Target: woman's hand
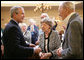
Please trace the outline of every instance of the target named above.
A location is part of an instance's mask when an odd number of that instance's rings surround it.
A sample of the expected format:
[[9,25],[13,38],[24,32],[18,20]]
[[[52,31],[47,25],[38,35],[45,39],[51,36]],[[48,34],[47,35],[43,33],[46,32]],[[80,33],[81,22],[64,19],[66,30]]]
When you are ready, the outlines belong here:
[[49,59],[50,55],[51,56],[53,55],[50,53],[42,53],[41,57],[39,58],[42,59]]

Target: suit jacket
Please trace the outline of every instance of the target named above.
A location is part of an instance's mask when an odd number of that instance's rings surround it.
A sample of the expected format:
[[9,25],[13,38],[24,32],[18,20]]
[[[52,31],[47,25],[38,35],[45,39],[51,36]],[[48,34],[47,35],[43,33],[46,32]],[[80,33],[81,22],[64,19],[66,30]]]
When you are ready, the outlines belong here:
[[21,31],[21,30],[19,26],[14,20],[10,20],[10,21],[5,28],[3,33],[3,37],[4,49],[4,58],[9,59],[16,59],[16,58],[20,59],[24,59],[28,57],[28,56],[32,56],[33,52],[33,48],[29,47],[29,44],[26,44],[24,39],[23,34]]
[[67,27],[65,32],[64,39],[62,46],[63,50],[64,49],[61,53],[63,57],[63,59],[76,59],[74,58],[82,59],[83,57],[83,23],[80,18],[80,16],[76,13],[72,15],[69,20],[68,23]]
[[[58,59],[58,57],[56,55],[56,51],[61,45],[61,41],[57,32],[57,31],[52,30],[49,35],[48,42],[48,46],[47,44],[48,49],[49,50],[47,51],[52,53],[52,57],[49,58],[51,59]],[[40,43],[39,41],[39,46],[42,50],[42,52],[46,53],[45,50],[45,38],[44,34],[45,33],[41,34],[39,39]]]

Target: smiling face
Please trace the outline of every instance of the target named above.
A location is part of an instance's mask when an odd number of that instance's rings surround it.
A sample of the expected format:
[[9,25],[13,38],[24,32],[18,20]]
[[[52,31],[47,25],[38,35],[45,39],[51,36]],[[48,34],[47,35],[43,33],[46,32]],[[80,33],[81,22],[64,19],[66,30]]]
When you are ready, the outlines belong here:
[[42,23],[41,26],[43,31],[46,32],[50,29],[50,26],[48,24],[44,23]]
[[19,23],[23,22],[24,18],[24,10],[22,8],[18,8],[18,13],[17,14],[14,12],[13,16],[15,20]]

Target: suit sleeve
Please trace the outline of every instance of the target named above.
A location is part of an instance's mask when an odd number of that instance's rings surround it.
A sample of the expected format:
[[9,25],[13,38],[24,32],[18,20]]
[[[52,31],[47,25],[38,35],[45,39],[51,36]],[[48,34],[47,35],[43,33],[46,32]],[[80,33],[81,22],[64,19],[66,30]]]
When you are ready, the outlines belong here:
[[[23,41],[21,41],[20,36],[21,38],[20,33],[17,27],[11,27],[8,31],[8,37],[11,37],[7,40],[10,40],[7,42],[11,45],[8,46],[11,47],[10,52],[16,52],[13,54],[18,54],[16,55],[20,54],[19,55],[28,57],[29,56],[33,56],[31,55],[35,52],[33,52],[33,48],[25,46],[22,46],[21,42],[22,43],[23,43]],[[26,43],[24,43],[24,44],[25,44]]]
[[80,32],[81,27],[80,23],[78,21],[74,21],[70,23],[68,35],[68,48],[63,50],[61,53],[64,57],[68,57],[73,55],[74,56],[79,55],[81,48],[81,33],[80,35],[81,30]]

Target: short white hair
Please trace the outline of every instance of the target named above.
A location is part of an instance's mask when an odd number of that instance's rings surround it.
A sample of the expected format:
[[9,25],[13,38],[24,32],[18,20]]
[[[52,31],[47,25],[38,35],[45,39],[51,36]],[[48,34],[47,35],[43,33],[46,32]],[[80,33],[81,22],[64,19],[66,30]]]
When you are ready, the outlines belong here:
[[25,23],[19,23],[20,28],[21,27],[26,26],[27,29],[27,24]]
[[31,18],[30,20],[29,18],[29,22],[32,24],[36,24],[36,21],[35,20]]
[[47,13],[42,13],[41,16],[42,18],[43,16],[42,20],[46,20],[44,19],[49,20],[49,17]]
[[75,11],[75,4],[74,3],[69,1],[66,1],[62,3],[59,5],[64,7],[62,8],[68,8]]

